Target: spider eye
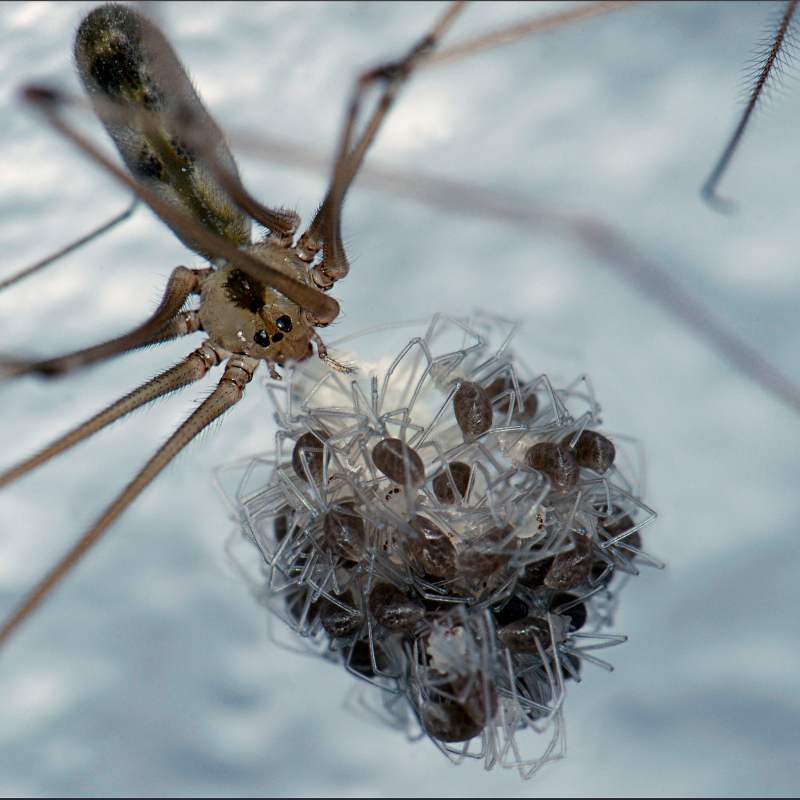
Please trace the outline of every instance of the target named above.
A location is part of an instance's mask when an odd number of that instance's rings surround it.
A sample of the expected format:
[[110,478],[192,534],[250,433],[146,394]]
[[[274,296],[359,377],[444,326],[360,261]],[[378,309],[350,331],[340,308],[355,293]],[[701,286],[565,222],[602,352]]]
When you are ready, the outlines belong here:
[[261,330],[256,332],[254,336],[254,340],[257,345],[264,347],[268,347],[270,343],[270,339],[268,334],[265,330]]
[[289,333],[292,329],[292,323],[291,318],[287,315],[283,315],[277,319],[276,324],[279,330],[283,331],[285,333]]

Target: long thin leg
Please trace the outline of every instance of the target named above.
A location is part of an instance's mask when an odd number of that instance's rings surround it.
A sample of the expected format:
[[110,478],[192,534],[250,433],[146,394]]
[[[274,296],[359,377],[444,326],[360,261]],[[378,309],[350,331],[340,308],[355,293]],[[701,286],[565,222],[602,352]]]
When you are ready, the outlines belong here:
[[[534,232],[566,240],[582,247],[595,258],[600,258],[651,301],[674,315],[743,375],[777,399],[787,404],[794,413],[800,414],[800,389],[762,354],[753,349],[749,343],[721,323],[709,306],[692,296],[677,283],[668,270],[641,252],[617,229],[602,219],[556,210],[523,193],[495,189],[472,183],[394,169],[374,164],[366,164],[359,174],[360,187],[414,201],[433,208],[517,228],[523,236]],[[325,154],[319,150],[289,142],[248,135],[248,151],[280,164],[288,164],[317,173],[324,168]]]
[[4,371],[11,376],[17,376],[34,373],[50,377],[64,374],[141,346],[157,336],[161,331],[179,312],[189,296],[200,292],[200,280],[204,270],[193,270],[180,266],[173,271],[168,281],[162,301],[155,313],[143,324],[127,334],[95,346],[59,357],[34,362],[16,361],[7,364]]
[[[430,33],[401,61],[388,63],[365,73],[359,78],[348,112],[329,192],[311,224],[298,243],[300,257],[310,262],[322,248],[324,260],[309,272],[317,285],[326,290],[350,271],[342,242],[340,220],[342,204],[346,193],[362,164],[365,156],[398,92],[414,71],[452,61],[572,24],[578,21],[636,4],[632,2],[601,2],[515,24],[434,52],[436,46],[463,8],[464,3],[454,3]],[[371,84],[379,81],[385,82],[386,87],[357,145],[351,149],[351,142],[363,97]]]
[[180,312],[176,315],[150,339],[142,343],[141,347],[145,347],[173,340],[202,330],[202,325],[197,311],[192,310]]
[[224,374],[217,387],[175,432],[73,548],[44,579],[3,625],[0,629],[0,647],[4,644],[10,635],[25,619],[31,615],[125,510],[191,440],[212,422],[240,400],[245,387],[250,381],[260,361],[247,357],[234,357],[229,359]]
[[[309,272],[317,285],[326,290],[349,272],[349,265],[341,239],[341,209],[347,191],[363,162],[365,156],[399,91],[413,73],[418,64],[426,59],[463,9],[465,3],[453,3],[428,34],[400,61],[387,63],[365,73],[358,80],[350,102],[335,164],[333,176],[327,196],[308,229],[298,242],[298,250],[302,258],[310,261],[319,250],[323,250],[323,261]],[[352,146],[353,135],[365,94],[372,85],[379,82],[384,83],[385,88],[358,142]]]
[[420,70],[435,67],[510,44],[605,14],[641,4],[642,0],[610,0],[606,2],[595,2],[570,8],[549,15],[536,17],[493,30],[488,33],[445,46],[417,66]]
[[173,392],[204,377],[210,367],[214,362],[216,353],[207,342],[182,361],[131,392],[28,459],[0,475],[0,489],[11,483],[54,457],[76,445],[122,417],[158,398]]
[[26,100],[34,104],[43,112],[50,123],[88,156],[143,200],[176,232],[185,239],[193,241],[218,257],[224,259],[253,278],[269,285],[305,310],[315,324],[329,324],[339,315],[339,304],[334,299],[315,288],[292,278],[278,270],[272,268],[213,233],[191,218],[173,208],[155,193],[139,183],[111,161],[85,137],[67,123],[60,113],[62,107],[71,102],[70,96],[48,88],[28,87],[24,93]]
[[107,232],[129,218],[133,213],[139,201],[135,198],[124,211],[88,233],[45,258],[9,277],[0,282],[0,291],[5,289],[51,264]]
[[792,20],[797,6],[797,0],[791,0],[788,4],[769,50],[765,55],[762,67],[758,73],[746,107],[734,132],[728,142],[721,156],[701,190],[701,194],[707,202],[719,211],[730,213],[735,205],[729,200],[718,195],[717,188],[722,177],[729,165],[760,99],[769,85],[770,77],[786,63],[783,53],[784,48],[791,39]]
[[257,222],[270,230],[275,240],[289,247],[300,222],[300,215],[294,210],[282,208],[271,208],[263,205],[246,190],[237,174],[226,168],[215,152],[215,142],[213,132],[209,132],[202,119],[187,104],[175,118],[175,122],[193,149],[212,171],[222,187],[236,204]]

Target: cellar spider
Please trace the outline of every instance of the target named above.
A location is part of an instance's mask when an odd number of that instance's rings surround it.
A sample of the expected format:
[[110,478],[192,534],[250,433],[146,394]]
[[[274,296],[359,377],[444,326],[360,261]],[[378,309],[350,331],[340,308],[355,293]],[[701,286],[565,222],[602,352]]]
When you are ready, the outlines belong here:
[[[635,435],[647,448],[649,502],[662,516],[652,549],[670,564],[666,576],[640,578],[623,596],[616,626],[634,641],[614,653],[617,675],[594,674],[570,694],[567,710],[572,757],[538,776],[542,792],[781,792],[796,784],[790,669],[796,656],[797,494],[797,419],[685,332],[680,325],[570,245],[356,190],[348,201],[345,230],[355,267],[336,293],[345,311],[335,337],[385,321],[481,307],[525,320],[526,361],[535,368],[570,377],[580,370],[591,374],[609,428]],[[264,645],[261,619],[243,588],[220,567],[220,540],[231,524],[210,489],[209,467],[270,446],[269,406],[252,386],[217,436],[199,444],[153,487],[0,659],[4,786],[17,793],[395,791],[519,793],[516,776],[447,766],[432,748],[415,747],[339,708],[352,680],[337,670]],[[714,216],[696,195],[733,123],[737,79],[766,12],[758,7],[652,5],[423,75],[408,89],[373,156],[393,166],[524,191],[567,208],[600,214],[705,298],[741,334],[797,379],[796,263],[793,103],[778,104],[749,134],[723,188],[740,203],[736,218]],[[353,70],[404,50],[440,10],[421,7],[193,7],[164,6],[165,26],[213,113],[227,129],[246,128],[332,148]],[[11,102],[17,86],[38,74],[71,83],[70,38],[85,6],[5,9],[3,171],[4,263],[10,267],[47,252],[127,202],[125,194]],[[3,348],[57,352],[62,342],[87,345],[135,324],[174,264],[185,263],[187,253],[164,227],[139,211],[130,224],[0,299]],[[3,600],[14,601],[95,517],[100,505],[186,413],[177,397],[137,416],[1,494]],[[183,343],[112,362],[53,386],[27,381],[3,389],[3,463],[13,463],[184,353]],[[247,184],[277,203],[295,202],[308,220],[326,177],[241,158]],[[463,25],[488,28],[516,9],[475,8]]]

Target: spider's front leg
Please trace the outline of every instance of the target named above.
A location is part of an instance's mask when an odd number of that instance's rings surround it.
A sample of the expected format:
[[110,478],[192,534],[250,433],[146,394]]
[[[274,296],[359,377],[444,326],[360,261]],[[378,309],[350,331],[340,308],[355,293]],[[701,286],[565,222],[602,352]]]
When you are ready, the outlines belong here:
[[[128,507],[177,455],[203,430],[239,401],[259,364],[259,359],[235,355],[228,358],[224,373],[217,387],[173,434],[99,518],[95,524],[37,586],[4,623],[0,629],[0,646],[35,611]],[[214,362],[220,354],[212,348],[208,350],[208,358]]]
[[[400,90],[413,74],[430,56],[463,9],[464,3],[454,2],[445,12],[440,19],[403,58],[385,63],[366,71],[358,78],[348,108],[331,181],[326,197],[308,228],[298,241],[297,252],[302,261],[311,262],[321,249],[323,254],[321,262],[310,269],[309,274],[315,285],[326,291],[348,274],[350,265],[345,252],[341,231],[341,212],[345,197]],[[383,88],[375,108],[369,116],[359,137],[354,136],[367,92],[376,84],[382,84]]]
[[191,294],[201,294],[202,278],[213,270],[207,269],[193,270],[183,266],[176,267],[170,276],[160,305],[151,317],[141,325],[126,334],[95,346],[54,358],[35,361],[30,361],[0,357],[0,372],[6,379],[33,373],[49,377],[60,376],[123,353],[166,339],[190,333],[199,329],[191,314],[181,317],[181,309]]

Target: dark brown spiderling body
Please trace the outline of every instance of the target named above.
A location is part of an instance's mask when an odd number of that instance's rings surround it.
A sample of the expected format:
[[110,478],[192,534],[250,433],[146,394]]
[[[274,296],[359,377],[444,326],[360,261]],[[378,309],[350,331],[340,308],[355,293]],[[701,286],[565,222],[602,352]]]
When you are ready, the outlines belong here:
[[[448,465],[452,479],[452,483],[446,471],[439,474],[432,480],[432,489],[437,499],[444,504],[451,504],[456,502],[456,497],[463,499],[466,494],[469,484],[471,468],[463,462],[453,461]],[[455,485],[455,493],[452,486]]]
[[365,621],[365,616],[356,607],[352,593],[348,590],[341,595],[339,599],[343,605],[339,605],[329,600],[324,601],[320,609],[319,615],[322,626],[328,634],[334,638],[348,638],[356,634],[361,628]]
[[580,534],[574,534],[576,542],[575,547],[569,551],[558,554],[544,580],[544,586],[565,591],[573,589],[588,580],[595,558],[594,549],[590,537]]
[[309,481],[309,476],[318,484],[322,479],[325,460],[325,451],[323,442],[317,435],[311,432],[305,432],[298,438],[293,450],[292,459],[292,466],[296,475],[305,481]]
[[498,631],[497,635],[500,642],[514,652],[530,654],[538,653],[537,641],[542,650],[546,650],[552,645],[552,637],[547,620],[532,616],[528,616],[510,623]]
[[343,504],[340,510],[333,509],[325,515],[323,523],[325,541],[335,555],[348,561],[359,562],[364,558],[366,543],[366,532],[364,519],[357,511]]
[[573,437],[569,436],[562,441],[562,446],[572,449],[576,460],[579,466],[592,469],[602,475],[610,468],[614,461],[615,455],[615,448],[612,442],[606,437],[594,431],[584,430],[580,435],[576,443],[572,446]]
[[408,482],[412,487],[421,487],[425,481],[425,472],[424,463],[417,452],[400,439],[392,438],[387,438],[377,442],[372,451],[372,458],[376,468],[393,481],[398,484],[404,485]]
[[438,578],[448,578],[456,573],[456,550],[447,534],[432,522],[424,517],[419,516],[412,526],[417,532],[416,536],[412,535],[408,536],[408,548],[416,563],[428,574]]
[[519,579],[520,583],[530,589],[535,589],[544,585],[544,581],[552,566],[555,560],[555,556],[550,556],[530,563],[526,565],[522,574]]
[[401,590],[392,584],[380,583],[372,588],[369,598],[369,608],[375,618],[382,626],[395,633],[407,631],[419,622],[425,614],[424,607],[413,601]]
[[433,738],[443,742],[454,743],[469,741],[480,733],[483,728],[483,722],[476,721],[462,704],[452,701],[433,702],[428,701],[423,704],[421,712],[421,720],[424,730]]
[[557,491],[563,494],[567,494],[575,488],[580,476],[580,468],[574,456],[565,446],[551,442],[541,442],[534,445],[527,451],[526,458],[529,466],[547,475]]
[[475,382],[463,381],[453,397],[453,408],[458,425],[466,438],[471,439],[481,435],[491,428],[493,420],[493,412],[489,396],[484,388]]

